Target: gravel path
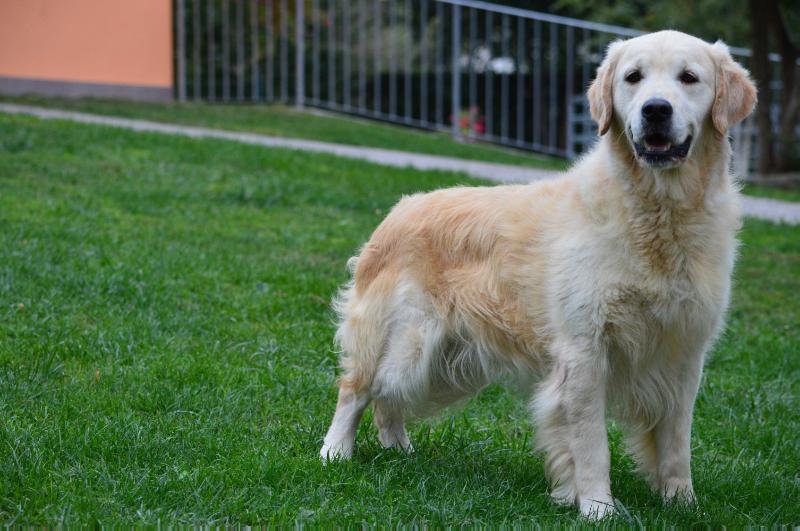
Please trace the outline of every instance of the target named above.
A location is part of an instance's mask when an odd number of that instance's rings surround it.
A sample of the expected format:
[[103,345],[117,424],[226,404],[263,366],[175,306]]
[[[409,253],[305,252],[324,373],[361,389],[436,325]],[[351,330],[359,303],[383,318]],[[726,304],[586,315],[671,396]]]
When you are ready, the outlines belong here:
[[[23,105],[0,103],[0,112],[29,115],[44,119],[56,119],[117,127],[135,131],[154,132],[200,138],[224,139],[248,144],[325,153],[372,162],[383,165],[399,167],[410,167],[422,170],[436,170],[462,172],[474,177],[509,183],[521,183],[558,176],[557,172],[520,166],[473,161],[462,159],[332,143],[237,132],[132,119],[121,118]],[[743,209],[746,216],[777,222],[800,225],[800,204],[772,199],[744,196]]]

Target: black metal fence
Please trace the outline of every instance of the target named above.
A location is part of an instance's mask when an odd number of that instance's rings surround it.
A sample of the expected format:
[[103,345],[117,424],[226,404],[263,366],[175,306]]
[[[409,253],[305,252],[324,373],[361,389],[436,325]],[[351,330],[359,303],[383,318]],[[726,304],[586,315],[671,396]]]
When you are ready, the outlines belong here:
[[[226,102],[290,102],[423,128],[450,131],[454,136],[472,138],[568,158],[583,152],[597,138],[584,93],[611,40],[639,35],[640,31],[471,0],[175,0],[177,98]],[[753,130],[749,124],[734,133],[740,167],[749,167]],[[748,50],[731,50],[746,65],[750,55]]]

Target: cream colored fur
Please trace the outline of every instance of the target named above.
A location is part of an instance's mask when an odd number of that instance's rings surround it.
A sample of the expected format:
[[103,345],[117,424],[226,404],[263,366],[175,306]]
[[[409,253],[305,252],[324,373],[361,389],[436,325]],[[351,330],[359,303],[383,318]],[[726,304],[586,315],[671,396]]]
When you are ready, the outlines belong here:
[[[335,301],[340,323],[336,338],[342,352],[339,403],[321,452],[324,460],[351,456],[357,425],[366,406],[373,400],[379,437],[384,446],[412,449],[403,424],[406,417],[429,415],[505,376],[529,383],[538,446],[546,455],[545,465],[555,500],[576,505],[585,516],[601,517],[614,511],[609,478],[610,459],[606,429],[607,415],[613,415],[628,429],[630,450],[653,488],[669,500],[679,495],[690,502],[694,498],[690,470],[690,434],[693,405],[705,356],[722,326],[728,302],[740,221],[738,192],[728,172],[730,152],[726,129],[746,117],[755,105],[755,90],[745,71],[732,61],[723,43],[711,45],[679,32],[661,32],[613,44],[589,93],[593,114],[604,133],[594,149],[560,179],[531,185],[448,189],[402,198],[349,265],[354,277]],[[631,144],[643,99],[653,96],[667,98],[675,109],[676,134],[693,134],[695,140],[685,161],[667,169],[652,168],[637,158]],[[641,68],[645,78],[636,88],[623,80],[629,68]],[[690,67],[700,82],[686,87],[677,77]]]

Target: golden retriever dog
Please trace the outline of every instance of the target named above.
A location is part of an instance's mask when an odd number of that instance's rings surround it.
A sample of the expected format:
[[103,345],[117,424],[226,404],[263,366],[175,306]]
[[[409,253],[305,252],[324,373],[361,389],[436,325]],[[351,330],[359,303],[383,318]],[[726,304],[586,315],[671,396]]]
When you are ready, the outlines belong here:
[[336,338],[341,350],[341,374],[337,407],[320,453],[324,461],[351,457],[358,420],[371,401],[381,444],[410,451],[411,444],[403,423],[408,416],[425,416],[478,391],[494,380],[513,378],[529,390],[538,446],[545,454],[545,467],[555,501],[576,505],[583,515],[596,519],[615,512],[609,477],[610,459],[606,421],[610,414],[626,429],[630,451],[648,482],[667,500],[694,501],[690,464],[690,437],[693,408],[705,357],[721,329],[728,304],[740,221],[740,196],[729,172],[730,146],[726,131],[750,114],[756,102],[755,86],[721,41],[712,45],[681,32],[665,31],[612,43],[587,94],[601,137],[594,148],[560,179],[527,185],[446,189],[402,198],[348,265],[354,277],[334,301],[340,320]]

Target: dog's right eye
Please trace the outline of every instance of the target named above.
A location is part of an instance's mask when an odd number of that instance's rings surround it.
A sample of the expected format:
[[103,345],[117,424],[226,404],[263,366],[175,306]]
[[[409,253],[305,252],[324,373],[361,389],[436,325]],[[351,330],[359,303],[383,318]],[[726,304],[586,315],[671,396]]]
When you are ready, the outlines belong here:
[[625,81],[631,84],[633,84],[637,83],[641,81],[642,77],[641,73],[637,70],[634,70],[629,73],[624,77]]
[[693,84],[699,81],[697,76],[693,73],[689,71],[683,71],[679,77],[680,81],[685,84]]

